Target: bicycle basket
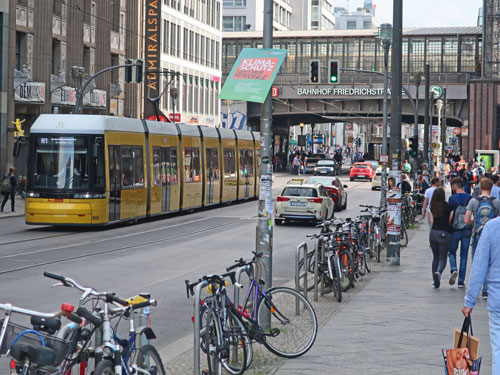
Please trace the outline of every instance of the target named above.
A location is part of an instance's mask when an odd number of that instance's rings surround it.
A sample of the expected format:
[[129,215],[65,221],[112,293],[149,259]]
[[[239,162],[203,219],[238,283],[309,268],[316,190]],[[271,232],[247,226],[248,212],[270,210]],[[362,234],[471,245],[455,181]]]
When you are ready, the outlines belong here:
[[[0,346],[0,355],[5,355],[14,343],[23,343],[35,346],[42,346],[42,342],[41,338],[43,338],[46,347],[53,349],[56,354],[56,358],[52,366],[57,366],[64,360],[70,349],[71,343],[66,341],[39,331],[34,332],[33,328],[25,327],[9,321],[8,324],[3,341]],[[0,320],[0,327],[2,327],[4,320]]]

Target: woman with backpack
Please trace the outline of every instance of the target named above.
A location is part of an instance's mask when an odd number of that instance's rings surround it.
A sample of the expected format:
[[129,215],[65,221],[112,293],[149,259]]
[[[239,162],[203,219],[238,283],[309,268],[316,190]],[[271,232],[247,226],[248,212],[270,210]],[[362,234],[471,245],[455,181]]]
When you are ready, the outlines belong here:
[[14,167],[10,167],[8,173],[3,178],[1,185],[1,192],[4,196],[3,200],[1,204],[0,211],[2,212],[4,211],[4,207],[8,200],[10,195],[11,201],[11,211],[15,213],[15,192],[17,184],[17,180],[14,174]]
[[453,206],[446,201],[444,188],[438,187],[433,193],[430,206],[430,220],[432,225],[429,237],[430,244],[433,254],[432,269],[433,285],[436,289],[440,287],[440,283],[441,275],[444,270],[446,265],[451,234],[451,225],[453,218]]

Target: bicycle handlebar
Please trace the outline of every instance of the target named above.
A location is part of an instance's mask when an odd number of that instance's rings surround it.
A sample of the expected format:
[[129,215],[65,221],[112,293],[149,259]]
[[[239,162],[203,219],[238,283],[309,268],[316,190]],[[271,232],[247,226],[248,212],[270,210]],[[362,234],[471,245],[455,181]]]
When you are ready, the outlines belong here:
[[197,281],[192,283],[188,280],[185,280],[187,297],[194,296],[194,287],[201,283],[202,282],[206,281],[210,283],[215,282],[221,284],[223,283],[223,279],[227,277],[230,277],[232,283],[235,284],[236,282],[235,276],[236,272],[235,271],[231,271],[231,272],[224,273],[219,275],[206,275],[201,278]]

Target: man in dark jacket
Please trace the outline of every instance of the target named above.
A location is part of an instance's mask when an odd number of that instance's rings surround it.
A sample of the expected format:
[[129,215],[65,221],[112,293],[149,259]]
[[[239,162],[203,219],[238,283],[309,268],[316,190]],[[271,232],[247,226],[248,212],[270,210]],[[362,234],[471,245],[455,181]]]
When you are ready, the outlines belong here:
[[4,197],[3,202],[2,200],[0,211],[2,212],[4,211],[4,207],[8,200],[8,199],[10,195],[11,201],[11,211],[15,213],[15,191],[17,184],[17,180],[15,176],[14,175],[14,167],[10,167],[9,170],[9,174],[5,175],[2,181],[2,182],[7,179],[9,180],[10,184],[10,192],[5,192],[3,193]]

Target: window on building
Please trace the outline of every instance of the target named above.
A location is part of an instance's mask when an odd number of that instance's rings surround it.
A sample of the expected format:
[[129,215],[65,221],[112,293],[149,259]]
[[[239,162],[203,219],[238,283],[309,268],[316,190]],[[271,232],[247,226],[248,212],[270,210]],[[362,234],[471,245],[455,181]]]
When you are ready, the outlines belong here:
[[356,29],[356,21],[347,21],[347,29]]
[[24,48],[26,37],[26,33],[16,32],[16,44],[15,65],[15,69],[19,70],[20,71],[22,67],[23,63],[23,61],[22,52],[26,50]]
[[176,45],[177,47],[176,56],[179,57],[181,56],[181,45],[180,41],[181,35],[181,29],[180,25],[177,25],[176,38]]
[[206,41],[206,47],[205,52],[206,52],[205,56],[206,66],[210,66],[210,40],[207,36]]
[[61,16],[62,12],[62,1],[60,0],[53,0],[53,14]]
[[52,74],[58,75],[61,67],[61,44],[59,40],[53,38],[52,43],[52,59],[51,70]]
[[193,96],[192,87],[193,77],[190,75],[189,75],[187,83],[187,93],[186,97],[187,99],[187,111],[191,113],[193,108],[192,106],[192,102]]
[[219,31],[220,29],[220,21],[221,9],[221,5],[219,1],[218,0],[216,7],[217,11],[216,22],[216,27]]
[[201,36],[201,41],[200,46],[201,44],[200,59],[200,63],[204,65],[206,64],[205,53],[205,37],[203,36]]
[[187,60],[188,58],[188,29],[186,28],[184,28],[183,39],[183,56],[184,60]]
[[363,21],[363,29],[370,29],[372,28],[372,24],[371,20],[367,21]]
[[120,1],[118,0],[112,0],[110,1],[111,21],[111,30],[115,31],[119,31],[119,27],[120,9]]
[[169,51],[167,50],[168,40],[169,22],[169,21],[164,20],[163,23],[163,53],[168,53]]
[[91,16],[90,22],[91,26],[95,26],[96,24],[96,4],[93,0],[91,3],[90,12],[90,18]]
[[194,31],[190,31],[189,48],[190,53],[189,54],[189,60],[192,61],[194,60]]
[[223,16],[223,31],[243,31],[245,30],[246,20],[246,16]]
[[170,55],[175,55],[175,40],[176,42],[175,35],[175,24],[172,22],[170,26]]
[[[226,7],[244,7],[247,5],[247,1],[245,0],[223,0],[223,6]],[[275,8],[277,4],[275,2]]]
[[215,57],[216,61],[215,63],[216,65],[216,69],[219,69],[220,53],[219,55],[220,43],[218,42],[216,42],[216,53]]
[[[119,80],[119,71],[118,69],[114,69],[112,70],[111,71],[111,83],[117,83]],[[117,54],[111,54],[111,66],[114,66],[119,65],[119,55]]]
[[212,68],[215,67],[215,58],[216,60],[215,53],[215,41],[213,40],[211,40],[211,63],[210,65]]

